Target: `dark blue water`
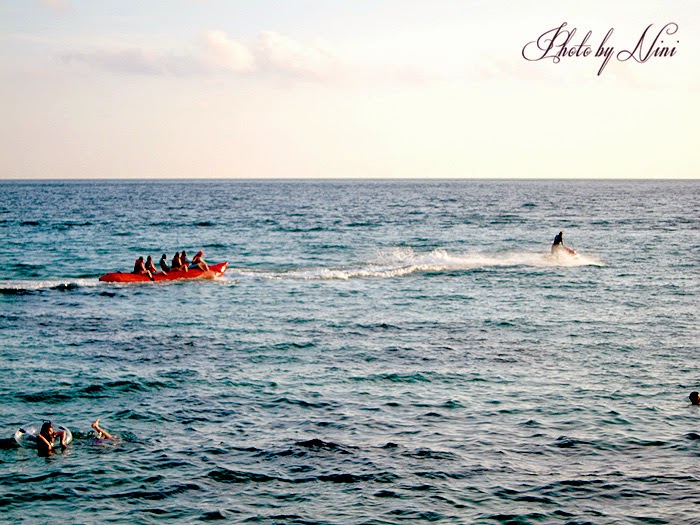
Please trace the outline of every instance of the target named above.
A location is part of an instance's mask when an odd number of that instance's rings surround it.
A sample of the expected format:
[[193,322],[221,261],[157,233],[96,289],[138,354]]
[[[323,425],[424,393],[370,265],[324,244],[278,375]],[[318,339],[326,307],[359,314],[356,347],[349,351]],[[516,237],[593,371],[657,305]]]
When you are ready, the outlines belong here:
[[[5,440],[0,451],[0,523],[194,523],[212,521],[271,524],[526,523],[700,523],[700,411],[687,402],[689,391],[700,390],[698,308],[700,297],[700,181],[358,181],[0,182],[0,239],[4,259],[0,282],[0,437],[10,439],[19,426],[48,420],[71,427],[76,437],[67,450],[44,459]],[[138,255],[171,255],[185,247],[191,254],[202,248],[208,262],[230,261],[230,270],[221,280],[117,285],[98,282],[101,273],[130,269]],[[550,258],[549,242],[560,229],[578,257]],[[116,443],[95,443],[89,429],[99,415],[105,428],[121,436]]]

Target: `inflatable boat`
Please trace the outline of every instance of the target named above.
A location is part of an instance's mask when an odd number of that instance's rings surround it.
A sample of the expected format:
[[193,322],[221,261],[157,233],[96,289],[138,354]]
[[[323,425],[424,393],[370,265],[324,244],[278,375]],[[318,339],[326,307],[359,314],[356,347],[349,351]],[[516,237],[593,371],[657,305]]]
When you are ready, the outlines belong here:
[[[228,262],[221,262],[223,263],[209,264],[209,271],[203,271],[199,269],[191,269],[186,272],[177,271],[168,273],[158,272],[153,275],[153,281],[167,281],[183,279],[213,279],[221,277],[226,271],[228,266]],[[116,272],[103,275],[98,280],[105,282],[121,283],[144,282],[150,281],[148,275],[142,274],[126,273]]]

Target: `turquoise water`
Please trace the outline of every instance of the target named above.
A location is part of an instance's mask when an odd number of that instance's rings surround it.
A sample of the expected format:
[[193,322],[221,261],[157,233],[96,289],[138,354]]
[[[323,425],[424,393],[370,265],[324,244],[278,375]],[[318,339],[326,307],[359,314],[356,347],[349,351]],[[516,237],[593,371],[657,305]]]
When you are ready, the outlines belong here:
[[[0,182],[0,237],[5,259],[0,279],[0,438],[0,523],[193,523],[211,521],[272,524],[525,523],[700,523],[700,410],[688,405],[687,394],[700,388],[697,363],[700,284],[700,181],[347,181],[17,182]],[[101,273],[131,269],[137,256],[171,254],[184,248],[191,254],[202,248],[208,262],[229,261],[230,269],[221,280],[117,285],[98,282]],[[10,439],[19,426],[40,423],[43,418],[72,428],[75,440],[66,451],[41,459],[33,450],[12,448]],[[548,244],[559,229],[579,254],[577,258],[551,259]],[[100,415],[104,427],[122,437],[117,443],[94,442],[89,424]]]

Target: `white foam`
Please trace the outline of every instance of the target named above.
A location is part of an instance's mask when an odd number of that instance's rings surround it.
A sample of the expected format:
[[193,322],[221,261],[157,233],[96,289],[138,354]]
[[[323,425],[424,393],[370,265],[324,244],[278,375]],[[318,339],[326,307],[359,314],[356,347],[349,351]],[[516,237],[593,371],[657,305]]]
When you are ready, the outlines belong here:
[[5,290],[34,291],[64,287],[68,288],[75,287],[93,287],[98,286],[99,282],[97,279],[78,279],[68,280],[65,279],[61,280],[0,280],[0,289]]
[[345,280],[353,278],[392,278],[404,276],[419,272],[435,272],[466,271],[475,269],[501,267],[562,267],[601,266],[602,262],[595,258],[578,255],[561,254],[555,256],[538,252],[510,252],[498,254],[490,254],[475,252],[452,254],[442,249],[437,249],[427,253],[416,253],[412,248],[396,248],[389,251],[379,253],[375,259],[362,265],[330,268],[312,268],[273,272],[243,270],[235,269],[236,275],[242,278],[252,278],[278,280],[283,279],[322,280]]
[[[395,248],[378,254],[375,258],[363,264],[332,267],[305,268],[282,271],[260,271],[231,268],[223,278],[213,281],[225,286],[237,283],[239,279],[255,279],[278,280],[290,279],[301,280],[346,280],[354,278],[395,278],[422,272],[445,272],[504,267],[562,267],[603,266],[601,260],[595,257],[562,253],[555,255],[538,252],[507,252],[492,254],[477,252],[467,252],[452,254],[442,248],[424,253],[417,253],[411,248]],[[0,281],[0,290],[34,291],[48,289],[82,287],[95,287],[101,284],[97,279],[32,280]],[[133,285],[133,283],[121,283],[125,285]]]

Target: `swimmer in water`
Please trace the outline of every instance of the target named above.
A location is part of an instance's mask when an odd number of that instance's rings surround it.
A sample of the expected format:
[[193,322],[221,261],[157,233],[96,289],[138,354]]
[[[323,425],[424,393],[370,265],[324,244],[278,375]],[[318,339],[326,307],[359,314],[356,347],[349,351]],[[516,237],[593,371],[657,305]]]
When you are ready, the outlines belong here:
[[97,418],[92,424],[91,427],[95,430],[96,436],[99,439],[115,440],[116,438],[98,425],[101,418]]
[[36,440],[36,442],[39,456],[48,456],[55,451],[55,447],[54,443],[56,438],[60,438],[60,446],[62,449],[66,448],[66,433],[63,431],[54,432],[52,424],[50,421],[45,421],[42,426]]
[[700,393],[696,391],[694,391],[688,396],[689,398],[692,406],[693,405],[700,405]]

